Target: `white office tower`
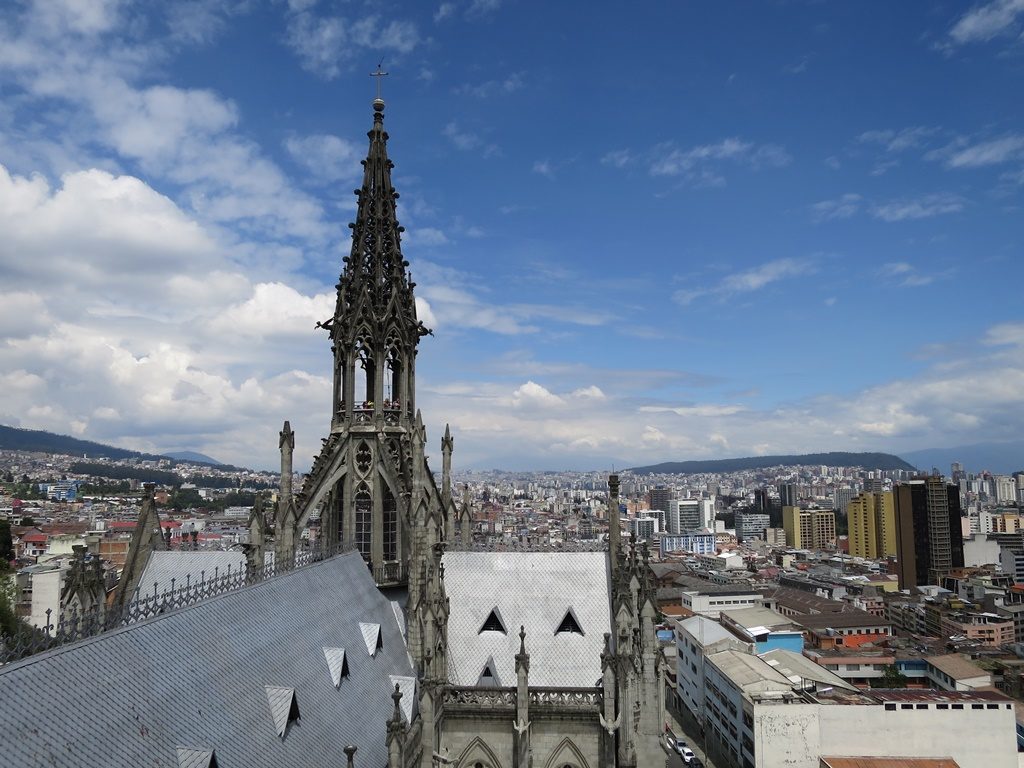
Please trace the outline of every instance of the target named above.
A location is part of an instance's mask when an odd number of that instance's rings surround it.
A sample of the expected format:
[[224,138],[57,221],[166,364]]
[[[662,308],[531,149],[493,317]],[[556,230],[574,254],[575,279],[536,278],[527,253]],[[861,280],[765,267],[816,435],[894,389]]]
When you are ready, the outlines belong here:
[[715,513],[715,497],[700,500],[700,528],[707,528],[714,529]]

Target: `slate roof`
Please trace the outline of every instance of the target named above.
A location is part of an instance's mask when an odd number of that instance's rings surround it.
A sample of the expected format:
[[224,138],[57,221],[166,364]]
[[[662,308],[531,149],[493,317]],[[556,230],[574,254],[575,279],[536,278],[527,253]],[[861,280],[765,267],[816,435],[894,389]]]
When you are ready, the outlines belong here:
[[[359,554],[352,552],[99,636],[0,667],[4,706],[0,708],[0,733],[4,734],[4,768],[33,768],[44,765],[79,766],[179,768],[179,747],[194,752],[215,751],[219,768],[343,765],[345,744],[358,745],[360,765],[386,765],[386,724],[393,711],[392,676],[407,678],[414,674],[391,604],[376,588]],[[266,688],[293,688],[300,718],[288,726],[283,739],[277,734]],[[350,674],[335,688],[323,648],[360,649],[347,655]],[[383,647],[372,658],[367,654],[359,622],[380,623]]]
[[[608,559],[607,552],[451,552],[444,553],[445,587],[451,604],[448,631],[449,674],[452,684],[475,686],[488,660],[493,657],[494,670],[502,687],[516,685],[514,656],[520,649],[519,629],[522,624],[526,632],[526,649],[530,656],[530,686],[593,687],[602,676],[600,656],[604,646],[604,634],[611,631]],[[508,632],[479,631],[487,617],[496,606]],[[555,631],[571,607],[584,633]]]
[[215,578],[215,572],[218,578],[228,576],[229,570],[232,575],[245,570],[246,558],[242,551],[228,551],[202,550],[194,551],[158,550],[151,553],[138,585],[139,596],[144,598],[152,595],[156,583],[157,594],[161,594],[171,589],[172,578],[175,589],[184,588],[188,579],[193,586],[204,579],[209,581]]

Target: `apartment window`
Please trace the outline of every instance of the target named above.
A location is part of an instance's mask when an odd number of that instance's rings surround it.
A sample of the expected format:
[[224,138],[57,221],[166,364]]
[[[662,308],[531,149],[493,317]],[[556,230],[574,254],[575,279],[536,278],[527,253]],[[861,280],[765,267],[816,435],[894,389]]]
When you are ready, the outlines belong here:
[[900,707],[903,710],[911,710],[913,709],[913,705],[911,704],[901,704]]
[[964,707],[963,704],[952,704],[951,707],[954,710],[963,710]]
[[987,704],[986,707],[988,709],[998,709],[1000,705],[996,704]]
[[915,709],[922,710],[926,710],[929,708],[928,704],[917,704]]
[[895,711],[896,709],[896,704],[892,703],[886,703],[884,706],[886,711]]
[[979,710],[984,709],[984,705],[980,704],[971,704],[972,710]]

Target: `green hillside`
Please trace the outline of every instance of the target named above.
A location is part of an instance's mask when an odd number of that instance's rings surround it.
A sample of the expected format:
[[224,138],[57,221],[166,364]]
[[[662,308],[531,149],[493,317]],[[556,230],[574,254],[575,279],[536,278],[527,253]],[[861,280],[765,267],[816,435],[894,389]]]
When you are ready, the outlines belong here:
[[667,462],[654,465],[637,467],[627,470],[636,474],[676,474],[725,473],[779,466],[820,465],[833,466],[853,466],[879,470],[901,470],[914,471],[915,467],[895,455],[875,452],[830,452],[800,455],[776,455],[714,460]]

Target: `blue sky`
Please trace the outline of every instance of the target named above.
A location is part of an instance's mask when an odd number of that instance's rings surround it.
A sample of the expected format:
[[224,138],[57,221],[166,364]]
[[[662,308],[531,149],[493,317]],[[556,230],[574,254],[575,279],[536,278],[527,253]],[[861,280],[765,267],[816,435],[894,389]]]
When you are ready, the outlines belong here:
[[283,418],[297,428],[298,464],[308,463],[328,425],[330,349],[314,323],[330,315],[370,121],[371,69],[384,57],[386,123],[421,316],[436,332],[420,344],[418,396],[432,445],[451,422],[458,466],[513,468],[594,468],[662,460],[825,450],[909,450],[1017,438],[1024,427],[1023,197],[1024,189],[1024,0],[959,3],[657,3],[629,12],[619,3],[534,3],[492,0],[433,3],[288,2],[49,0],[4,4],[0,21],[0,421],[151,450],[197,449],[226,461],[271,467]]

